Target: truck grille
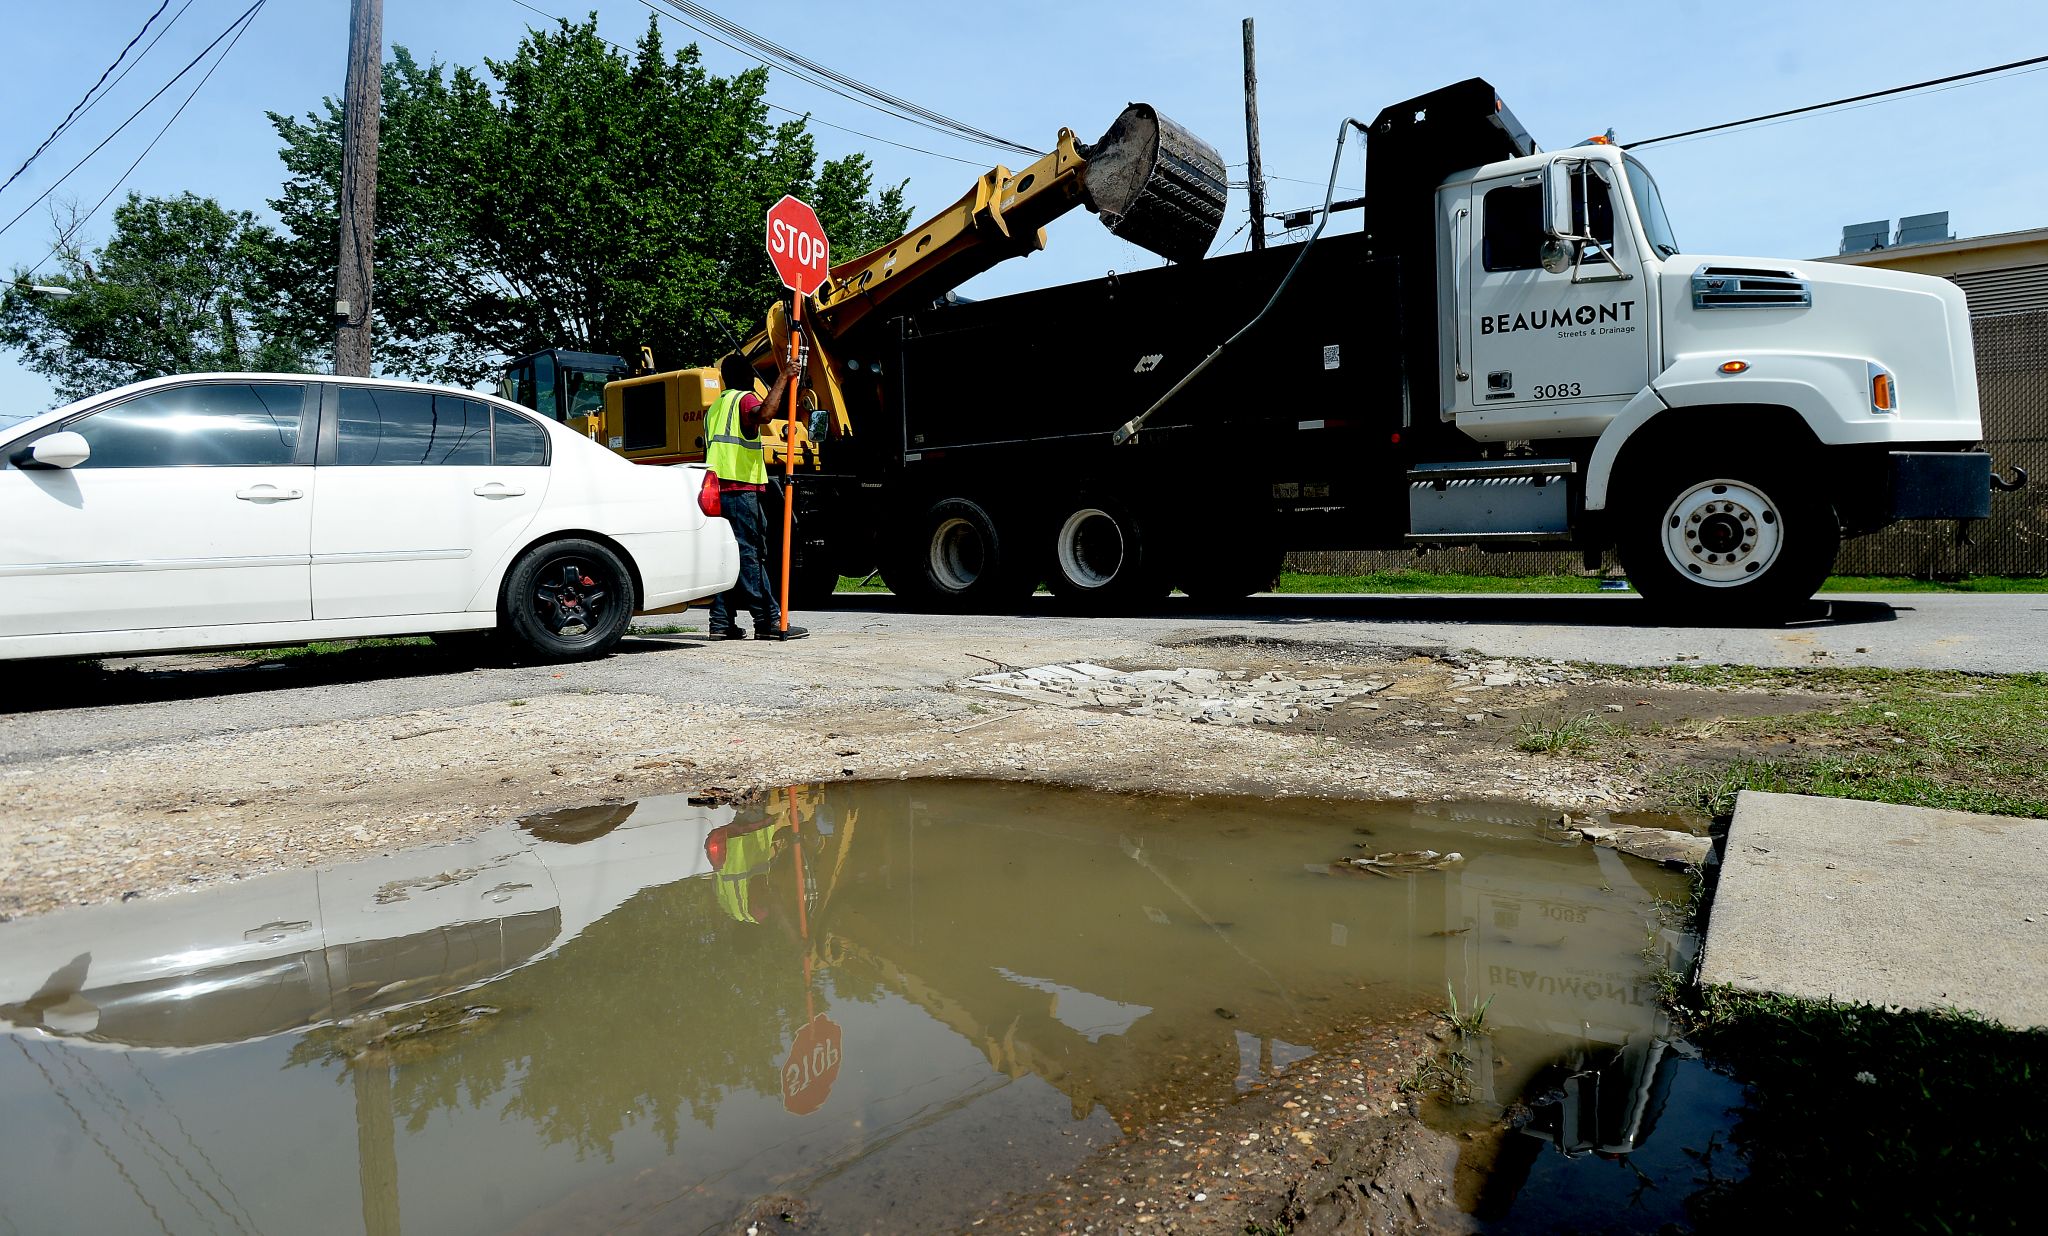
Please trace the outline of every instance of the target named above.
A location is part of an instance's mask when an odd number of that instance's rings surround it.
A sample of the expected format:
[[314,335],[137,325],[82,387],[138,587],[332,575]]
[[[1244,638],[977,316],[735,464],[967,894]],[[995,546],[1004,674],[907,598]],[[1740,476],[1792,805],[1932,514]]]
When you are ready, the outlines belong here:
[[1692,276],[1693,305],[1697,309],[1788,307],[1810,307],[1812,303],[1812,284],[1789,271],[1702,265]]

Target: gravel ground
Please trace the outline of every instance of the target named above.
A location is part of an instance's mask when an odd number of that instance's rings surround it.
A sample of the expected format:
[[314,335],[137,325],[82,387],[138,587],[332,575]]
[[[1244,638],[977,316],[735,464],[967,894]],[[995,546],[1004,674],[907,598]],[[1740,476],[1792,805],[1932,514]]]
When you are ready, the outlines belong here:
[[[995,776],[1121,789],[1377,798],[1504,797],[1545,803],[1585,816],[1648,804],[1654,767],[1616,754],[1592,759],[1523,754],[1513,748],[1520,725],[1589,711],[1635,726],[1813,707],[1810,697],[1643,687],[1556,663],[1507,661],[1388,647],[1154,629],[1164,643],[1070,620],[1035,624],[998,638],[974,625],[888,640],[841,628],[795,643],[705,644],[682,634],[635,640],[608,661],[564,667],[475,667],[431,646],[367,648],[265,664],[212,655],[73,669],[48,690],[105,705],[3,718],[16,735],[46,724],[67,736],[38,753],[7,743],[0,765],[0,914],[13,915],[167,891],[468,835],[492,822],[548,809],[681,791],[736,793],[777,784],[856,777]],[[1046,702],[975,677],[1078,662],[1117,672],[1200,670],[1193,689],[1169,674],[1152,676],[1162,699]],[[1224,722],[1189,711],[1223,683],[1290,687],[1287,707]],[[1696,736],[1669,744],[1675,762],[1713,754]]]

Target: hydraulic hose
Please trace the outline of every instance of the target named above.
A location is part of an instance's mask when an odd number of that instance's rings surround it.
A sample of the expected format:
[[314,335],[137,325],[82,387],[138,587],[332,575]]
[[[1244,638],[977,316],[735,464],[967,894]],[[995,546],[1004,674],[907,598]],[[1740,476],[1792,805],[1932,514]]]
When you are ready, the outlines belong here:
[[1344,145],[1350,129],[1355,128],[1362,134],[1368,133],[1366,124],[1348,116],[1340,125],[1324,204],[1318,223],[1264,307],[1251,319],[1219,345],[1148,408],[1119,427],[1112,436],[1113,445],[1122,445],[1133,439],[1147,421],[1200,375],[1225,351],[1257,326],[1279,302],[1327,225],[1334,200],[1334,191]]

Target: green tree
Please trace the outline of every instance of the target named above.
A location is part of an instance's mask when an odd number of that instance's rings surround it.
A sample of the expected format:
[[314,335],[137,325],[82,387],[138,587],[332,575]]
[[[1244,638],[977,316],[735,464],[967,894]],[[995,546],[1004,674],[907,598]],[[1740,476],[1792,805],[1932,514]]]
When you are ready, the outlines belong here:
[[71,289],[69,296],[29,292],[29,273],[20,270],[0,294],[0,345],[19,352],[25,366],[52,379],[59,395],[68,400],[153,376],[209,370],[296,370],[306,366],[309,341],[283,323],[283,298],[271,282],[279,255],[279,238],[247,211],[230,211],[212,199],[190,194],[146,198],[132,193],[114,212],[112,234],[104,247],[90,254],[74,240],[76,225],[57,227],[59,274],[36,276],[39,283]]
[[[770,124],[764,99],[765,68],[721,78],[703,69],[695,45],[666,55],[654,21],[630,55],[599,38],[595,18],[528,34],[511,58],[475,69],[419,63],[401,47],[384,67],[375,260],[376,350],[384,371],[458,382],[476,381],[506,356],[551,345],[630,355],[647,343],[664,365],[708,362],[756,324],[779,289],[763,250],[762,214],[784,192],[813,200],[838,252],[851,256],[896,236],[909,221],[901,184],[875,193],[869,162],[859,155],[822,163],[802,121]],[[304,330],[316,325],[327,298],[312,293],[333,283],[341,139],[341,106],[329,98],[323,113],[294,118],[272,113],[288,175],[275,208],[284,226]]]

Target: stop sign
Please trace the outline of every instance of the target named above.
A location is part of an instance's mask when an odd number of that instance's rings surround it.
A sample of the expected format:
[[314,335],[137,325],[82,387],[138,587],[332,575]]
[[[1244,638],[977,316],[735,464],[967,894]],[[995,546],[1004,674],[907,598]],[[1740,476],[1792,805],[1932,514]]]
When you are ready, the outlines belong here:
[[786,1110],[797,1115],[811,1115],[822,1106],[836,1081],[842,1057],[842,1033],[840,1027],[823,1014],[818,1014],[797,1033],[782,1073],[783,1102]]
[[825,233],[812,207],[794,196],[784,195],[766,214],[767,247],[770,259],[783,283],[800,294],[811,294],[825,279],[828,272],[828,248]]

